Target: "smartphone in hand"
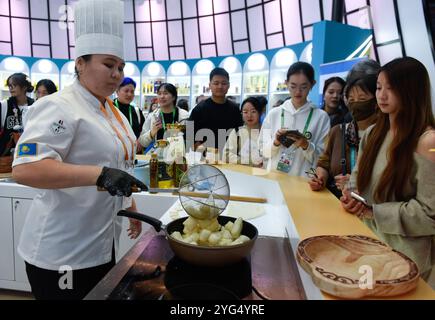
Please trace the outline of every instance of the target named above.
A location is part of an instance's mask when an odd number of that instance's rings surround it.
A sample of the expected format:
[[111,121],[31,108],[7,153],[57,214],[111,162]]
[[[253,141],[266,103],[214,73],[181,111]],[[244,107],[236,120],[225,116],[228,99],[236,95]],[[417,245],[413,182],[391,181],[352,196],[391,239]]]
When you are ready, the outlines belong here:
[[281,144],[287,148],[289,148],[295,141],[295,137],[298,138],[303,138],[304,136],[297,130],[287,130],[285,134],[284,134],[279,137],[279,142],[280,140]]
[[366,199],[359,195],[354,192],[351,192],[351,197],[356,200],[364,204],[365,206],[370,207],[371,207],[368,203]]
[[288,131],[287,131],[286,135],[287,135],[299,138],[305,138],[305,137],[302,133],[297,130],[290,130]]

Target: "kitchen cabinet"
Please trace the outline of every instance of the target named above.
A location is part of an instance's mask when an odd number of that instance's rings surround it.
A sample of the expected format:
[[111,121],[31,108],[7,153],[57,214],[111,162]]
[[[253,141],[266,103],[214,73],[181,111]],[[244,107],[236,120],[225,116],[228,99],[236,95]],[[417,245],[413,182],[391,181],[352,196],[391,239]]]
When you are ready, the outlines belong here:
[[15,281],[19,282],[28,283],[27,275],[25,269],[25,265],[24,261],[18,253],[17,248],[26,217],[31,205],[32,201],[31,199],[12,198],[13,220],[14,242],[14,251],[15,273]]
[[0,197],[0,206],[1,210],[0,217],[0,288],[12,289],[17,290],[30,291],[30,287],[25,270],[24,260],[17,254],[17,248],[24,223],[25,218],[30,207],[32,199],[26,199],[6,197]]
[[0,215],[0,281],[6,280],[13,281],[14,279],[14,262],[13,239],[13,229],[12,210],[11,199],[0,197],[0,206],[1,210]]

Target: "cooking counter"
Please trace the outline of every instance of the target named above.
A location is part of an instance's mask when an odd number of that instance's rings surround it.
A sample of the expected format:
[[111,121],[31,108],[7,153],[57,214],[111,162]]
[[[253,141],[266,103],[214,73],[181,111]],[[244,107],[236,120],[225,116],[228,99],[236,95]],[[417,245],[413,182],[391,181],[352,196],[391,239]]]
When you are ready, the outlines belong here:
[[[261,236],[285,239],[289,233],[291,246],[294,252],[299,241],[309,237],[321,235],[363,235],[376,238],[372,231],[357,218],[345,212],[336,198],[327,191],[313,193],[310,189],[305,178],[299,177],[292,177],[276,172],[269,172],[259,169],[235,165],[222,165],[218,167],[225,173],[230,183],[231,194],[264,197],[268,199],[267,215],[249,221],[257,227]],[[136,262],[155,236],[155,232],[148,232],[140,240],[87,297],[91,299],[105,299],[120,282],[129,270],[135,266]],[[435,293],[426,282],[420,279],[417,289],[405,295],[392,298],[393,299],[435,299]],[[314,286],[309,276],[298,267],[307,299],[336,299],[331,296],[320,292]],[[171,221],[169,210],[160,218],[165,224]]]
[[[269,172],[259,169],[235,165],[222,165],[218,167],[228,176],[232,194],[267,198],[269,202],[265,205],[267,214],[249,221],[257,227],[261,236],[285,239],[289,233],[291,246],[294,252],[299,241],[309,237],[321,235],[352,235],[357,234],[376,238],[372,231],[357,218],[343,211],[338,200],[327,191],[313,193],[310,189],[305,178],[288,176],[277,172]],[[142,253],[155,235],[155,232],[145,232],[127,254],[97,286],[101,292],[109,293],[116,286]],[[150,214],[166,223],[170,222],[169,211],[176,203],[177,197],[170,195],[151,195],[147,193],[135,194],[139,210],[146,214]],[[0,197],[6,197],[5,201],[10,204],[10,211],[0,210],[3,217],[8,213],[20,216],[18,201],[8,202],[7,198],[16,198],[22,202],[21,198],[32,199],[38,190],[8,181],[0,181]],[[435,293],[426,282],[420,279],[417,289],[407,294],[393,299],[435,299]],[[334,299],[333,297],[319,292],[307,274],[299,268],[300,276],[308,299]],[[11,269],[7,274],[13,273],[14,258],[13,251],[17,243],[12,244],[13,240],[9,240],[11,248],[3,252],[11,252],[4,260],[11,264],[7,270]],[[15,279],[25,278],[24,267],[15,261],[15,266],[21,266],[23,270],[15,270]],[[3,288],[22,289],[22,286],[5,286],[6,281],[2,280]],[[9,228],[2,233],[9,232],[11,239],[18,238]],[[24,222],[24,214],[21,220],[15,218],[13,222]],[[20,230],[20,226],[14,226],[15,231]],[[148,226],[144,225],[144,231],[149,230]],[[9,221],[5,226],[13,223]],[[104,299],[104,295],[99,297]]]

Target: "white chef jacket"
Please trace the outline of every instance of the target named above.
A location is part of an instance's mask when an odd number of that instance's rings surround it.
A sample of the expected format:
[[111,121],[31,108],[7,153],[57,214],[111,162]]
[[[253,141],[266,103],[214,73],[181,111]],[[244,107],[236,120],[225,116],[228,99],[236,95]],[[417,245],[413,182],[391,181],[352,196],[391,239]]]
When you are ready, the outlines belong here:
[[[18,252],[25,261],[38,267],[50,270],[59,270],[59,266],[68,265],[74,270],[97,266],[110,262],[112,257],[112,246],[115,238],[115,249],[117,249],[120,229],[119,220],[116,216],[118,210],[131,207],[131,197],[113,197],[107,192],[99,192],[95,186],[59,189],[41,190],[34,199],[27,216],[18,247]],[[18,142],[13,167],[49,158],[71,164],[103,166],[121,169],[132,173],[132,169],[127,169],[124,150],[121,141],[100,109],[100,102],[76,80],[73,85],[59,92],[39,100],[28,110],[26,128]],[[130,157],[133,151],[126,133],[114,116],[107,102],[105,107],[112,122],[121,135]],[[19,146],[25,143],[36,143],[36,156],[18,156]],[[119,112],[130,137],[135,141],[135,136],[125,117]]]
[[296,148],[295,156],[289,174],[293,176],[306,176],[305,172],[312,168],[316,168],[317,162],[320,155],[324,152],[325,144],[327,138],[330,130],[330,121],[326,112],[318,108],[310,102],[308,102],[297,110],[289,99],[284,104],[271,110],[266,117],[263,123],[259,139],[260,150],[264,158],[268,159],[267,164],[267,169],[272,170],[276,170],[282,153],[286,148],[281,145],[277,147],[273,144],[277,130],[281,129],[282,110],[284,110],[284,127],[290,130],[299,130],[302,134],[311,109],[313,109],[313,115],[307,131],[311,132],[312,136],[307,151],[300,148]]

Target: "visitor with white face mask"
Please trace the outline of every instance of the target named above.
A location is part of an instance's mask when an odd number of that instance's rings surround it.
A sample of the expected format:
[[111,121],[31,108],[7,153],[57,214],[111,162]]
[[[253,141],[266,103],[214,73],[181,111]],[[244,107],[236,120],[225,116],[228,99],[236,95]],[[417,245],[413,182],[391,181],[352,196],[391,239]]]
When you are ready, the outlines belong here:
[[345,89],[345,95],[353,120],[349,123],[344,123],[334,126],[331,130],[325,152],[320,156],[315,174],[310,174],[311,179],[309,185],[313,191],[320,191],[327,187],[338,199],[343,195],[341,191],[349,179],[352,171],[356,165],[359,145],[361,138],[367,129],[376,122],[377,116],[377,103],[375,98],[377,75],[380,69],[380,65],[375,61],[367,59],[356,64],[350,71],[347,76],[348,84]]

